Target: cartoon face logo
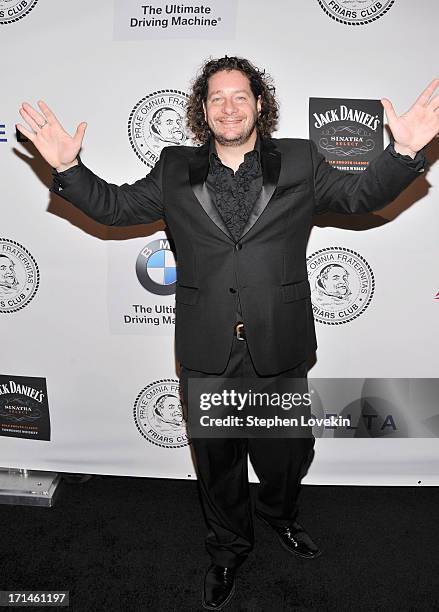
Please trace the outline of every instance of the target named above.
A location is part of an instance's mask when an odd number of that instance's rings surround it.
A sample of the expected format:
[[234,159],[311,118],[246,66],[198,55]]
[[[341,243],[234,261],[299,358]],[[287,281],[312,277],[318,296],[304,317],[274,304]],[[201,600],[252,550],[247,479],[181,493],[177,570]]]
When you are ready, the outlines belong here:
[[367,261],[359,254],[349,249],[342,247],[328,247],[315,252],[307,258],[308,276],[311,288],[311,299],[314,318],[318,322],[330,325],[337,325],[347,323],[355,319],[363,313],[370,303],[373,296],[375,284],[373,272]]
[[183,418],[181,403],[175,395],[167,394],[158,398],[155,404],[154,413],[157,421],[163,425],[163,430],[173,426],[182,426]]
[[181,144],[186,141],[186,137],[183,126],[183,118],[174,108],[166,107],[155,111],[151,118],[150,127],[150,132],[152,137],[164,144]]
[[0,238],[0,313],[13,313],[23,308],[28,305],[35,295],[39,286],[39,272],[37,263],[29,251],[17,242],[4,238]]
[[319,295],[336,298],[337,300],[347,299],[351,293],[350,290],[348,281],[349,275],[348,271],[343,266],[336,264],[328,264],[321,269],[316,279],[316,288],[317,290],[316,299],[319,299]]
[[139,433],[151,443],[155,445],[167,448],[180,448],[189,444],[180,397],[179,381],[172,379],[161,379],[151,383],[141,390],[136,399],[134,407],[134,420]]
[[18,281],[15,272],[15,264],[10,258],[5,255],[0,254],[0,291],[9,292],[9,290],[17,289]]
[[128,134],[131,145],[138,157],[146,164],[152,168],[157,161],[163,148],[170,145],[183,145],[192,144],[191,136],[185,127],[185,118],[188,95],[178,90],[167,89],[151,93],[136,103],[130,114],[128,125]]

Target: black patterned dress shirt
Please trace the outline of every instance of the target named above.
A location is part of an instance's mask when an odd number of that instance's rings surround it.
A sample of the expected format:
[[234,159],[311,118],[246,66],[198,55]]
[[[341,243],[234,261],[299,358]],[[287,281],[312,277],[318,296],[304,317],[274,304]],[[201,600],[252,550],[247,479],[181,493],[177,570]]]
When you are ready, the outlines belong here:
[[213,139],[211,139],[209,153],[209,170],[206,182],[210,195],[233,238],[237,243],[262,188],[263,183],[260,156],[260,141],[258,136],[254,149],[246,153],[243,161],[236,172],[223,164],[217,155]]
[[[258,134],[254,149],[244,155],[244,159],[235,174],[232,169],[224,165],[218,157],[213,139],[210,140],[209,157],[209,170],[206,182],[210,195],[234,240],[238,242],[243,230],[262,188],[263,182],[260,154],[260,138]],[[238,292],[236,306],[236,322],[243,321],[241,306]]]

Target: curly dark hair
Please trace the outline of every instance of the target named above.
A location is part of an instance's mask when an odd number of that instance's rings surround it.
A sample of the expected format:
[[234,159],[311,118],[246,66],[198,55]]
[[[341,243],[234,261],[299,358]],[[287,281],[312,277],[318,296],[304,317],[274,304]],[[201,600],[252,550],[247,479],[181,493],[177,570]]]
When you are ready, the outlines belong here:
[[252,92],[256,99],[261,95],[262,109],[257,121],[257,128],[261,136],[269,137],[276,128],[279,114],[279,107],[275,96],[275,92],[270,75],[254,66],[251,62],[244,58],[224,56],[218,59],[210,59],[204,63],[192,84],[192,88],[186,108],[186,115],[187,125],[196,142],[205,143],[210,135],[210,129],[204,117],[203,104],[207,99],[208,81],[211,76],[220,71],[238,70],[248,77]]

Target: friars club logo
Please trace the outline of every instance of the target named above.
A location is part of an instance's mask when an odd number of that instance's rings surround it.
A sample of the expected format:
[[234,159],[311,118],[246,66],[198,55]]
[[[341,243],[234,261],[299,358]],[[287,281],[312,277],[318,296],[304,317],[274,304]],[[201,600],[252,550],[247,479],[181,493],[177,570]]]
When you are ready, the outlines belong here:
[[348,25],[365,25],[378,19],[384,15],[390,9],[395,0],[318,0],[319,4],[326,14],[338,22]]
[[375,284],[373,273],[371,268],[365,259],[357,253],[349,249],[341,247],[331,247],[317,251],[307,258],[308,275],[311,287],[311,298],[314,317],[318,322],[330,325],[337,325],[350,322],[362,314],[370,304],[373,296]]
[[185,119],[186,105],[188,98],[187,94],[177,90],[167,89],[150,94],[138,102],[131,112],[128,123],[128,131],[130,142],[137,156],[146,164],[152,168],[159,158],[161,151],[165,146],[174,145],[191,145],[190,137],[185,127]]
[[177,448],[189,445],[180,397],[178,380],[172,379],[164,379],[155,381],[144,388],[136,398],[134,409],[134,418],[137,428],[141,435],[153,444],[167,448]]
[[175,293],[176,275],[176,264],[173,252],[171,251],[169,240],[165,239],[158,239],[150,243],[142,249],[137,258],[136,265],[136,272],[138,280],[145,289],[150,292],[159,295],[170,295]]
[[0,24],[4,24],[16,22],[27,15],[35,6],[38,0],[0,0]]
[[27,306],[34,296],[39,286],[39,270],[36,262],[30,253],[20,244],[11,240],[0,238],[0,313],[8,313],[15,312]]

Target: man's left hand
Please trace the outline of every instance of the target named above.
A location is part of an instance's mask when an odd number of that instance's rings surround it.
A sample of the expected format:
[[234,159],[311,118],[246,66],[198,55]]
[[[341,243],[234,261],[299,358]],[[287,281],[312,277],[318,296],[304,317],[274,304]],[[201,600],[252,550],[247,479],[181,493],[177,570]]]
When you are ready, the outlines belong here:
[[398,117],[390,100],[383,98],[381,102],[385,110],[389,127],[395,140],[394,147],[397,152],[403,155],[408,155],[414,159],[416,153],[435,137],[439,135],[439,95],[433,96],[434,91],[439,84],[439,79],[434,79],[420,95],[410,109],[405,113]]

